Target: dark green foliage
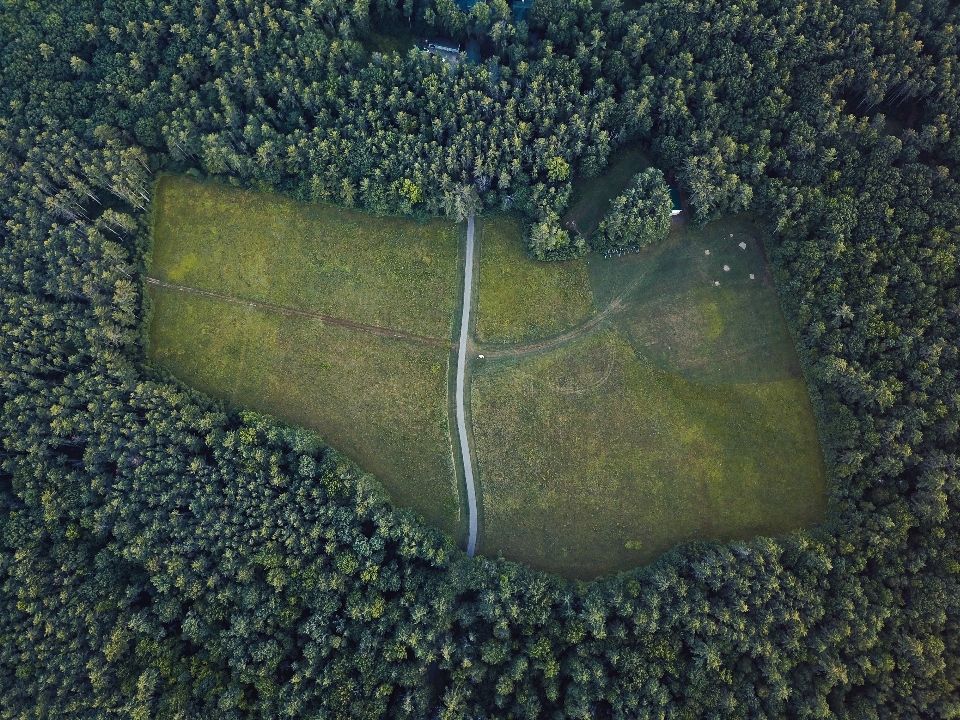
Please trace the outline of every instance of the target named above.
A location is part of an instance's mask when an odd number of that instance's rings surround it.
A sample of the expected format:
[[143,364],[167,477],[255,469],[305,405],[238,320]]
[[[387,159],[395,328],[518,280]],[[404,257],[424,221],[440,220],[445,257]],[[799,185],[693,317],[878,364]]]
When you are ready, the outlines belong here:
[[[0,717],[711,717],[960,717],[960,545],[958,541],[960,250],[958,11],[952,4],[650,2],[628,12],[617,2],[536,3],[525,22],[513,26],[497,3],[466,16],[443,4],[397,3],[109,2],[7,3],[0,13],[0,614]],[[672,551],[653,567],[586,585],[570,585],[505,562],[466,559],[448,540],[385,503],[371,480],[312,437],[257,416],[233,416],[143,365],[145,306],[141,278],[149,251],[148,181],[159,169],[201,171],[304,198],[354,204],[376,212],[440,213],[448,195],[472,186],[483,207],[513,206],[529,213],[540,257],[566,257],[580,250],[559,225],[572,173],[596,174],[614,147],[643,141],[688,193],[697,221],[748,208],[770,225],[769,253],[818,411],[831,479],[831,521],[817,532],[729,545],[693,544]],[[368,60],[362,42],[373,18],[479,36],[487,62],[453,68],[423,53]]]
[[608,255],[629,250],[636,250],[667,235],[670,228],[672,201],[669,188],[664,180],[662,172],[653,168],[648,168],[635,176],[628,187],[622,194],[611,201],[610,209],[598,228],[597,235],[591,243],[594,250]]
[[528,249],[532,257],[542,261],[570,259],[581,256],[586,252],[586,244],[579,236],[571,237],[570,233],[561,227],[559,218],[555,212],[546,214],[541,220],[532,224],[529,232]]

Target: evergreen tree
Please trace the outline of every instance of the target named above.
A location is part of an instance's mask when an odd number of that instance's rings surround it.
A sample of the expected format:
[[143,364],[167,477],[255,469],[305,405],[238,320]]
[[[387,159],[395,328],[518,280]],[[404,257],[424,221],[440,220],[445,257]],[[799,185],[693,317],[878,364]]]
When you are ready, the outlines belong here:
[[654,168],[647,168],[632,179],[627,189],[620,195],[612,200],[608,212],[598,228],[597,236],[591,243],[594,250],[609,255],[631,250],[635,251],[666,236],[670,229],[672,206],[670,190],[665,181],[662,172]]

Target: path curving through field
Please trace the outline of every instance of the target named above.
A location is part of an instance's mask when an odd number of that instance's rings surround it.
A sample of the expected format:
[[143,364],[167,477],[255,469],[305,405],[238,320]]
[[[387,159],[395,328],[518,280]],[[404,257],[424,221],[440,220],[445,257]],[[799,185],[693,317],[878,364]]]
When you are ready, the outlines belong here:
[[608,305],[605,309],[559,335],[541,340],[524,343],[504,345],[500,344],[490,344],[480,345],[477,349],[483,352],[485,358],[492,359],[498,359],[508,357],[521,357],[545,351],[571,342],[580,338],[593,330],[610,315],[624,309],[623,298],[617,298]]
[[473,558],[476,548],[478,525],[477,501],[472,460],[466,424],[464,396],[464,389],[469,338],[469,324],[472,293],[475,219],[472,212],[467,220],[467,231],[464,274],[464,284],[463,301],[456,373],[456,387],[455,391],[456,419],[467,493],[469,532],[467,547],[467,555]]
[[524,343],[504,344],[489,343],[480,345],[477,349],[482,352],[485,358],[494,359],[523,357],[555,348],[579,339],[594,330],[607,318],[627,308],[628,297],[646,277],[645,272],[634,279],[601,311],[580,323],[555,336]]

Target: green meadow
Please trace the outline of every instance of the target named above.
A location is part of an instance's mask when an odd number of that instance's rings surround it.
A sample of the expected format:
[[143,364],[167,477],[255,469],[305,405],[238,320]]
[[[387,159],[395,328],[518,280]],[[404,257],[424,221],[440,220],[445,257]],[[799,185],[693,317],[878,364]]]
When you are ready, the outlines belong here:
[[[234,407],[253,409],[317,431],[323,439],[376,475],[398,505],[415,509],[429,522],[449,532],[458,532],[459,506],[447,425],[447,393],[451,319],[458,286],[458,229],[446,222],[425,223],[373,217],[336,208],[301,205],[291,200],[168,176],[159,182],[151,276],[171,283],[223,294],[232,301],[153,285],[150,358],[185,382]],[[289,308],[333,315],[355,322],[436,337],[437,343],[389,337],[312,318],[290,314],[276,308]],[[269,303],[268,308],[245,301]]]
[[436,220],[423,223],[397,218],[382,218],[342,208],[303,204],[280,196],[246,191],[214,183],[199,183],[185,178],[165,177],[158,184],[155,202],[154,243],[151,275],[159,279],[238,297],[327,314],[352,321],[448,340],[454,305],[459,297],[458,230],[448,222]]
[[475,335],[478,342],[503,343],[517,343],[545,337],[558,333],[589,317],[594,311],[586,262],[582,259],[552,263],[535,262],[528,259],[524,248],[518,219],[510,215],[498,215],[483,221],[480,232],[480,268],[477,292],[477,316],[475,324]]
[[472,406],[477,457],[485,510],[483,551],[490,556],[502,555],[569,577],[586,579],[648,563],[677,543],[693,539],[741,539],[807,527],[823,519],[826,507],[825,472],[810,401],[753,226],[738,220],[727,220],[694,231],[679,225],[668,238],[635,254],[607,259],[590,256],[586,262],[596,308],[618,304],[591,332],[531,352],[477,360],[473,372]]
[[[667,239],[622,257],[539,263],[526,257],[518,218],[498,214],[478,221],[479,254],[468,413],[481,500],[480,553],[512,559],[568,577],[587,579],[648,563],[678,543],[696,539],[742,539],[807,527],[824,519],[826,507],[826,476],[808,393],[765,261],[758,228],[736,217],[695,230],[677,222]],[[452,335],[460,300],[460,229],[440,220],[420,224],[168,176],[157,187],[150,293],[153,301],[150,358],[180,379],[235,408],[250,408],[311,429],[379,478],[397,505],[414,509],[436,526],[461,537],[466,519],[457,482],[450,423]],[[601,177],[576,183],[568,221],[583,229],[597,224],[609,200],[646,162],[641,154],[627,151]]]

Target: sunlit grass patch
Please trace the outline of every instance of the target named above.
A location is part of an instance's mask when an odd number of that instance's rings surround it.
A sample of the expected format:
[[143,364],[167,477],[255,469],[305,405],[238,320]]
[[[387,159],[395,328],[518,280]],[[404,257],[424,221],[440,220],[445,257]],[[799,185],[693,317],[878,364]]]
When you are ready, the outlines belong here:
[[404,56],[422,39],[408,27],[404,27],[404,24],[378,18],[376,24],[377,29],[369,32],[364,44],[371,52],[377,52],[382,54],[395,53]]
[[159,181],[156,195],[152,277],[234,298],[333,316],[343,320],[438,338],[434,345],[388,338],[303,317],[151,285],[154,302],[149,356],[182,380],[236,408],[248,408],[272,414],[284,421],[314,429],[329,443],[379,478],[396,503],[422,513],[428,521],[451,532],[456,529],[458,511],[447,425],[448,356],[452,317],[459,293],[458,228],[448,222],[379,218],[338,208],[306,205],[281,197],[169,176]]
[[558,333],[587,318],[594,312],[585,260],[545,263],[530,259],[524,251],[520,225],[515,217],[500,215],[482,221],[480,250],[480,272],[478,286],[476,337],[481,342],[509,343],[541,338]]
[[400,218],[382,218],[337,207],[301,204],[281,196],[250,192],[226,186],[169,176],[160,180],[156,193],[152,275],[160,279],[231,295],[337,316],[353,321],[448,339],[460,281],[457,266],[459,231],[452,223],[437,220],[422,223]]
[[679,542],[694,539],[729,539],[779,533],[818,522],[825,511],[825,479],[820,450],[805,385],[799,380],[731,385],[703,385],[668,373],[636,357],[630,344],[617,330],[607,329],[548,353],[512,360],[482,362],[475,368],[472,405],[485,512],[484,553],[495,556],[501,549],[505,556],[571,577],[589,578],[646,563]]
[[326,442],[357,461],[363,469],[376,475],[396,503],[422,513],[428,522],[454,533],[458,512],[447,430],[447,348],[385,338],[307,318],[295,317],[151,286],[153,305],[150,357],[185,382],[235,408],[253,409],[317,431]]

